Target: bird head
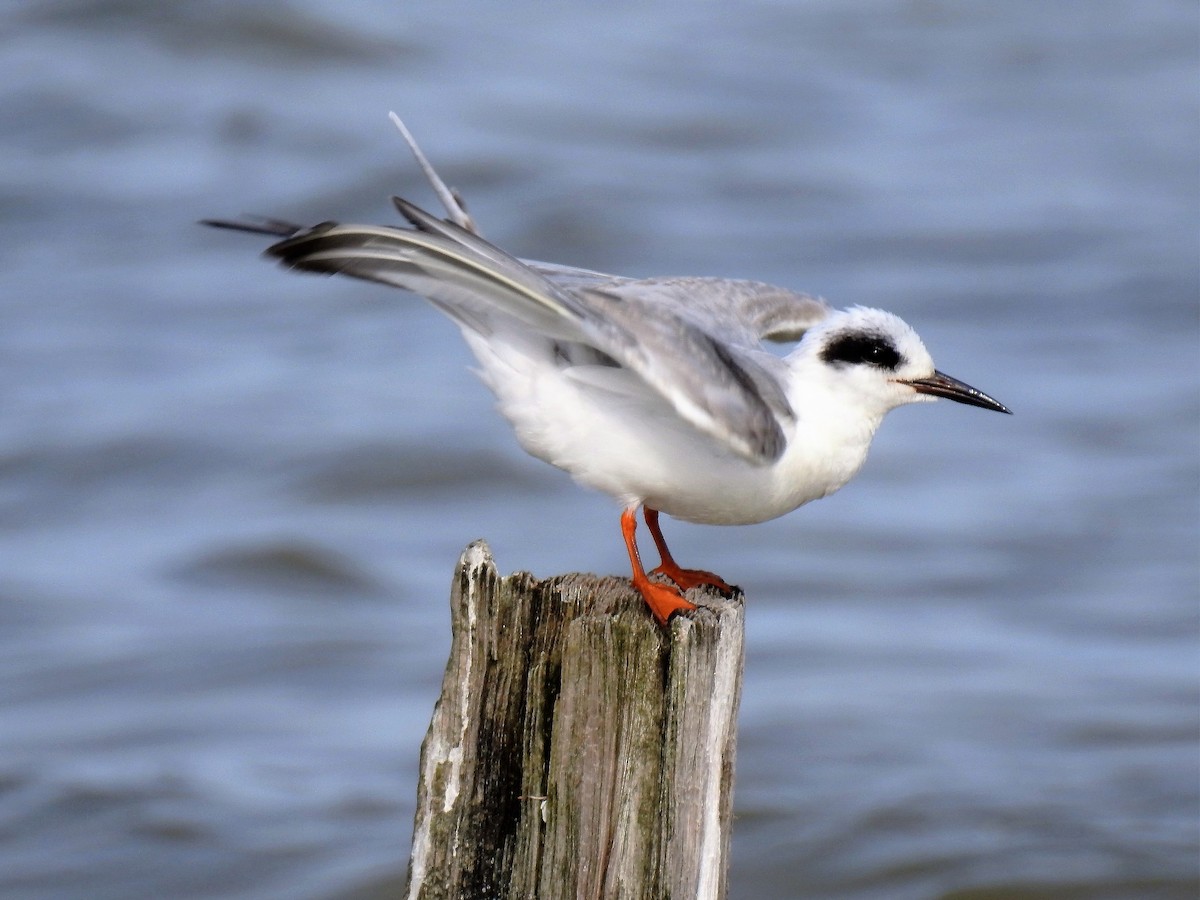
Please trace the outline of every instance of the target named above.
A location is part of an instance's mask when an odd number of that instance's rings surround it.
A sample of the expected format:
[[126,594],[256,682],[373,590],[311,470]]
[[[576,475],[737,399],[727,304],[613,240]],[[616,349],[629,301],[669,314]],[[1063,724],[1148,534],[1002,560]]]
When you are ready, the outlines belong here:
[[942,398],[1003,413],[1011,411],[990,396],[936,369],[929,353],[913,328],[892,313],[864,307],[853,307],[847,310],[835,312],[806,332],[796,352],[809,373],[814,373],[825,388],[862,407],[869,416],[878,417],[899,406]]

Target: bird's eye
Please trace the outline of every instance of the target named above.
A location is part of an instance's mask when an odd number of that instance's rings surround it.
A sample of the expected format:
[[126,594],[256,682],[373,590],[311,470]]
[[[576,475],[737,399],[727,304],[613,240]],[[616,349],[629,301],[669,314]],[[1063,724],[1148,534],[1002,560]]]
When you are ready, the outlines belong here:
[[843,335],[830,342],[821,355],[825,362],[835,365],[841,364],[848,365],[864,364],[894,371],[901,363],[900,355],[888,340],[880,336],[860,333]]

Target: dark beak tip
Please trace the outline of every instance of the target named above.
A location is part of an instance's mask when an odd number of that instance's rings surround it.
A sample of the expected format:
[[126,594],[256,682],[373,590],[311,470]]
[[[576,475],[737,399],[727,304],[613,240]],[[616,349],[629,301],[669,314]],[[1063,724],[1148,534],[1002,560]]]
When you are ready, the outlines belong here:
[[991,403],[981,402],[959,401],[984,409],[1008,415],[1014,415],[1010,409],[996,401]]
[[1001,413],[1012,415],[1012,411],[995,399],[963,382],[936,370],[932,377],[916,379],[907,382],[918,392]]

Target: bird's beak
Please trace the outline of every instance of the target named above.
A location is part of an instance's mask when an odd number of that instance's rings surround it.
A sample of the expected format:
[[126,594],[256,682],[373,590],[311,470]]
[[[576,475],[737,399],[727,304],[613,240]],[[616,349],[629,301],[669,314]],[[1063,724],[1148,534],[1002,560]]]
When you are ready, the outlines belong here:
[[931,377],[912,379],[903,379],[899,382],[909,385],[918,392],[949,399],[962,403],[1011,415],[1010,410],[991,397],[957,379],[935,370]]

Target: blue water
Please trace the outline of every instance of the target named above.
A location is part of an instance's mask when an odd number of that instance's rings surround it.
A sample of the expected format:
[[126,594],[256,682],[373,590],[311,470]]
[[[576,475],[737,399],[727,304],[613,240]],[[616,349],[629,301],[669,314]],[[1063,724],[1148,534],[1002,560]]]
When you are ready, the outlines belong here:
[[742,584],[749,597],[731,887],[733,897],[877,898],[982,897],[1193,898],[1200,841],[1200,327],[1199,20],[1193,3],[884,2],[615,5],[548,9],[536,4],[41,1],[0,10],[0,253],[5,283],[0,313],[0,894],[7,898],[359,898],[393,896],[404,880],[419,749],[448,650],[448,583],[460,549],[486,536],[503,570],[624,572],[614,505],[521,453],[473,375],[455,329],[419,301],[369,285],[289,275],[260,260],[258,240],[196,228],[199,217],[260,213],[297,219],[392,220],[389,193],[432,203],[385,112],[398,110],[493,241],[518,254],[624,273],[745,276],[899,312],[920,331],[940,367],[1008,403],[1012,418],[947,404],[899,410],[884,424],[864,473],[842,493],[773,523],[734,530],[666,524],[677,556]]

